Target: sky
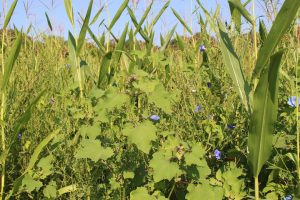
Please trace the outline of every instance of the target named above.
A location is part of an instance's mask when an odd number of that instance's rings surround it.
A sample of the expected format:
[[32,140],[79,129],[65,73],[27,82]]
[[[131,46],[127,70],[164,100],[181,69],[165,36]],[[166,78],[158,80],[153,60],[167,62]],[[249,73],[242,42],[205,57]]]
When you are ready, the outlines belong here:
[[[66,13],[63,0],[19,0],[16,8],[10,23],[10,27],[16,26],[17,28],[25,30],[32,24],[34,28],[30,34],[35,35],[39,33],[55,34],[66,38],[68,31],[72,29]],[[170,6],[165,12],[154,28],[156,35],[156,41],[160,33],[164,35],[176,24],[178,24],[176,31],[180,34],[185,34],[184,29],[173,14],[171,8],[173,8],[179,13],[181,17],[189,23],[194,33],[199,32],[200,28],[197,22],[198,20],[195,12],[192,16],[191,13],[198,7],[195,0],[171,0]],[[107,5],[101,14],[98,20],[92,28],[93,32],[97,35],[99,35],[106,30],[104,26],[99,27],[99,23],[104,19],[107,26],[109,24],[108,20],[113,18],[114,15],[124,0],[94,0],[94,6],[93,4],[91,19],[103,5]],[[227,0],[201,0],[202,3],[207,10],[213,12],[219,3],[221,7],[220,12],[222,20],[230,20],[230,14]],[[73,6],[75,18],[77,22],[76,25],[77,36],[80,29],[78,12],[84,17],[90,0],[73,0]],[[126,9],[121,17],[115,25],[112,31],[115,35],[119,36],[125,26],[126,22],[131,21]],[[149,0],[139,0],[138,6],[135,10],[136,17],[139,21],[143,13],[149,4]],[[157,14],[166,1],[167,0],[154,0],[154,4],[151,12],[150,13],[149,20]],[[10,6],[13,0],[1,0],[0,9],[1,19],[0,24],[3,24],[3,8],[5,8],[5,3],[7,1]],[[47,12],[53,27],[53,31],[51,32],[47,24],[45,12]],[[262,9],[260,9],[261,5],[257,5],[256,15],[263,15]],[[196,13],[205,16],[200,9]],[[133,7],[131,0],[129,6]],[[250,11],[250,5],[247,7]]]

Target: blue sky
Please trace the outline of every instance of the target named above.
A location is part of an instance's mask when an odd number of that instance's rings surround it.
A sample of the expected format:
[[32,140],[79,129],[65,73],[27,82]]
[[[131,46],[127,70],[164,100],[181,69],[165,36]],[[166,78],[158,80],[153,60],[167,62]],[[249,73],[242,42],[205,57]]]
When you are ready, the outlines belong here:
[[[47,12],[52,23],[54,30],[51,34],[60,35],[66,37],[68,30],[72,30],[65,10],[63,0],[19,0],[14,14],[11,21],[10,26],[14,24],[19,28],[23,27],[23,31],[32,23],[37,33],[45,32],[50,34],[45,15],[45,12]],[[159,21],[155,27],[156,38],[158,38],[159,33],[166,34],[174,25],[178,23],[177,30],[176,30],[179,34],[183,34],[183,28],[173,14],[170,8],[174,8],[179,13],[181,17],[188,21],[192,26],[193,32],[199,32],[200,28],[197,22],[197,14],[191,15],[197,5],[195,0],[171,0],[171,4]],[[92,28],[96,35],[101,33],[106,30],[102,25],[99,29],[97,24],[98,24],[104,19],[107,25],[108,16],[112,18],[123,1],[124,0],[94,0],[94,4],[92,14],[92,18],[97,11],[98,11],[100,7],[106,4],[108,5],[107,9],[104,9],[97,22]],[[228,20],[230,15],[229,12],[229,8],[226,0],[200,0],[209,11],[214,11],[217,4],[221,4],[221,16],[223,20]],[[73,0],[75,19],[79,19],[77,13],[79,12],[84,16],[90,0]],[[113,28],[113,33],[116,35],[120,35],[126,23],[130,20],[129,16],[125,10],[120,19]],[[146,8],[150,0],[140,0],[136,12],[137,19],[139,20],[143,12]],[[154,0],[154,5],[150,14],[150,18],[156,14],[164,4],[166,0]],[[1,25],[3,21],[2,15],[3,11],[3,1],[1,1],[0,9],[1,15]],[[257,13],[258,15],[262,14],[261,9],[257,9]],[[14,0],[8,0],[9,6]],[[76,25],[78,33],[79,27],[78,22]],[[198,12],[203,15],[199,9]],[[258,4],[257,7],[261,7]]]

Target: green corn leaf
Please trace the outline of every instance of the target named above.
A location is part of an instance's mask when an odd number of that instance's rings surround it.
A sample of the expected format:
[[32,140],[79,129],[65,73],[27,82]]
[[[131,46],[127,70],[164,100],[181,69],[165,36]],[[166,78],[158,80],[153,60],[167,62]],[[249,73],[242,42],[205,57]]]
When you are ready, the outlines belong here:
[[83,24],[77,41],[76,52],[76,56],[79,56],[81,50],[84,43],[85,38],[87,30],[89,25],[89,21],[92,9],[93,1],[94,0],[90,0],[90,2],[88,8]]
[[52,29],[53,31],[52,26],[51,22],[47,13],[45,11],[45,14],[47,21],[49,27],[52,32]]
[[141,19],[136,28],[136,32],[135,30],[134,35],[136,35],[140,30],[142,25],[146,19],[152,7],[153,3],[153,0],[149,6],[148,6]]
[[105,48],[97,38],[94,34],[90,28],[88,28],[88,31],[90,35],[93,40],[97,45],[99,49],[102,53],[105,53]]
[[74,192],[77,190],[77,186],[75,184],[71,184],[73,185],[66,186],[62,188],[61,187],[58,191],[58,196],[62,196],[64,194]]
[[160,43],[162,47],[165,42],[164,41],[164,40],[163,36],[160,32]]
[[127,23],[122,33],[117,45],[116,46],[112,61],[112,62],[114,65],[118,63],[120,60],[122,52],[123,51],[126,38],[128,30],[128,23]]
[[9,81],[10,76],[12,72],[14,64],[19,54],[21,48],[22,38],[22,34],[23,33],[19,32],[16,40],[13,45],[11,51],[10,49],[9,55],[7,59],[5,59],[4,70],[4,74],[1,86],[1,90],[4,91],[7,86],[7,85]]
[[231,14],[231,18],[234,23],[235,27],[235,28],[239,34],[241,30],[241,14],[235,6],[229,1],[228,1],[230,9]]
[[259,23],[259,29],[260,39],[262,44],[263,46],[263,44],[266,39],[268,34],[267,31],[264,21],[260,20]]
[[[131,20],[136,28],[138,27],[138,24],[135,16],[132,10],[128,7],[127,6],[127,10],[129,15],[131,19]],[[147,43],[151,40],[149,38],[143,30],[144,29],[139,29],[139,32],[140,34]]]
[[249,22],[253,25],[254,24],[254,20],[253,20],[251,15],[246,9],[242,3],[241,4],[240,0],[228,0],[229,4],[240,12],[241,15]]
[[104,87],[103,86],[106,76],[107,73],[112,59],[112,52],[107,52],[109,53],[106,53],[102,60],[102,62],[100,68],[98,79],[98,85],[97,83],[98,88]]
[[101,7],[97,13],[95,15],[91,21],[89,25],[91,26],[92,25],[96,22],[104,8],[104,7],[105,6]]
[[274,128],[274,124],[277,118],[278,104],[278,88],[279,72],[280,64],[283,53],[283,51],[280,51],[272,56],[268,70],[265,70],[260,79],[254,93],[253,108],[253,112],[251,117],[250,132],[248,140],[248,146],[250,154],[248,158],[251,169],[254,177],[258,177],[261,169],[264,164],[269,158],[271,154],[272,148],[272,141]]
[[151,23],[150,31],[153,27],[154,27],[157,22],[164,12],[169,6],[170,4],[170,0],[168,0],[160,10],[158,14],[156,16]]
[[173,13],[180,22],[192,36],[192,33],[193,35],[192,31],[180,16],[175,9],[171,8],[173,12]]
[[72,4],[72,0],[64,0],[64,3],[67,14],[70,21],[72,25],[73,27],[74,25],[74,17]]
[[250,88],[248,84],[245,79],[240,61],[237,55],[234,50],[233,46],[228,35],[225,31],[225,29],[223,25],[219,21],[219,30],[218,37],[220,41],[221,52],[222,52],[224,62],[227,68],[227,70],[235,86],[235,88],[239,95],[242,101],[242,102],[247,110],[250,111],[249,98]]
[[150,55],[152,47],[153,47],[153,45],[155,33],[153,30],[150,34],[150,41],[151,42],[147,43],[147,51],[148,55]]
[[4,22],[3,29],[6,29],[9,23],[13,13],[18,2],[18,0],[14,0],[14,1],[11,5],[9,10],[5,18]]
[[75,68],[76,66],[76,43],[75,39],[70,31],[68,33],[68,42],[69,58],[71,66]]
[[116,13],[111,22],[108,28],[110,30],[111,30],[120,17],[127,6],[129,1],[130,0],[124,0],[124,1]]
[[183,40],[180,35],[179,36],[176,32],[176,36],[177,42],[178,44],[180,49],[183,51],[185,50],[185,44]]
[[164,44],[163,45],[160,49],[160,52],[164,52],[170,42],[171,39],[174,33],[177,26],[177,24],[176,24],[167,35],[164,40]]
[[260,49],[258,55],[258,57],[254,71],[253,70],[252,80],[259,78],[262,70],[267,64],[268,63],[271,56],[282,37],[284,35],[291,25],[296,16],[300,6],[300,1],[296,0],[285,0],[274,22],[268,35],[268,36],[264,42],[264,44]]
[[60,129],[56,130],[48,135],[45,139],[42,140],[34,150],[34,151],[29,161],[29,163],[26,169],[23,174],[25,174],[31,170],[34,166],[35,164],[38,160],[38,158],[42,151],[49,142],[57,135],[60,130],[58,130]]
[[119,40],[117,38],[111,30],[109,30],[109,28],[104,24],[105,27],[111,35],[115,41],[117,44]]
[[29,34],[30,30],[31,32],[32,26],[32,22],[27,29],[26,34]]

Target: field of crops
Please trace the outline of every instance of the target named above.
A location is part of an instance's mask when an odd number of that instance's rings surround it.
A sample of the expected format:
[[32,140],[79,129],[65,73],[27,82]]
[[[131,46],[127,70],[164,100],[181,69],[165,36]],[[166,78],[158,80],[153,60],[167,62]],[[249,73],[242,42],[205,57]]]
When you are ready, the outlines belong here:
[[[300,45],[299,6],[300,0],[285,0],[273,15],[272,22],[267,25],[254,14],[255,1],[228,0],[231,16],[230,24],[219,18],[220,8],[209,12],[204,4],[197,0],[195,10],[191,15],[197,16],[201,33],[193,33],[189,24],[167,1],[153,17],[148,17],[155,2],[150,2],[142,17],[137,17],[134,8],[129,0],[120,1],[118,10],[113,14],[109,23],[100,20],[105,18],[104,8],[93,12],[93,0],[87,1],[88,8],[83,16],[77,15],[70,0],[61,1],[72,28],[66,38],[40,33],[35,38],[28,35],[35,27],[29,26],[27,30],[10,28],[16,5],[23,2],[15,0],[8,3],[1,29],[1,58],[0,93],[1,97],[0,184],[1,189],[0,200],[17,199],[63,199],[162,200],[166,199],[179,200],[240,200],[244,199],[295,200],[300,199],[300,63],[299,59]],[[154,27],[168,9],[179,23],[165,34],[161,34]],[[123,26],[121,35],[115,35],[112,30],[122,15],[129,15],[131,20]],[[91,28],[92,24],[98,24],[104,31],[103,35],[96,35]],[[180,25],[191,36],[181,35],[176,31]],[[45,16],[49,29],[53,29],[51,20],[46,12]],[[155,34],[160,34],[159,45],[155,44]],[[244,32],[243,26],[249,26],[252,31]]]

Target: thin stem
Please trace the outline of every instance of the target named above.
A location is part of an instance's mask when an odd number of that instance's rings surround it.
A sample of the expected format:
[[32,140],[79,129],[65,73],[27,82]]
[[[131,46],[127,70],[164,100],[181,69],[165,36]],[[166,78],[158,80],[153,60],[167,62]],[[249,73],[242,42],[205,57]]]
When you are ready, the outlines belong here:
[[259,182],[258,177],[255,177],[255,200],[259,200]]
[[174,183],[170,192],[168,196],[168,199],[170,199],[173,192],[175,188],[176,182],[175,180]]
[[258,50],[257,49],[257,43],[256,28],[256,22],[255,7],[255,0],[252,0],[252,10],[253,26],[253,34],[254,46],[255,58],[257,59]]
[[79,57],[76,57],[76,62],[77,72],[79,84],[80,94],[80,98],[84,97],[83,96],[83,89],[82,85],[81,72],[80,66]]

